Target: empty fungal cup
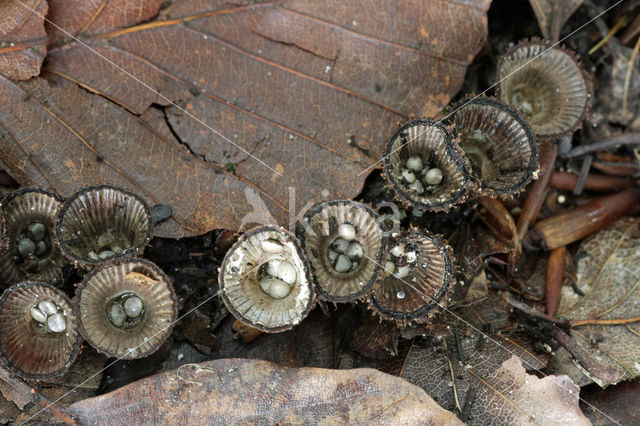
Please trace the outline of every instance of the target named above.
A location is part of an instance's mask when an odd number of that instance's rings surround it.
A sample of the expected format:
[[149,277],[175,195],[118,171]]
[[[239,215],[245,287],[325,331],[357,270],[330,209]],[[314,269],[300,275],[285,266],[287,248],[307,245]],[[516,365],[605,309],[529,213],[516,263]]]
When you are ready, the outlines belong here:
[[151,239],[153,223],[150,209],[142,198],[128,191],[108,185],[99,185],[86,188],[76,193],[63,204],[55,228],[57,241],[63,255],[70,259],[74,264],[89,267],[97,265],[111,263],[115,260],[140,255]]
[[561,47],[553,46],[541,40],[531,40],[522,42],[507,51],[498,65],[497,79],[499,83],[499,94],[500,100],[517,108],[528,118],[535,133],[540,138],[556,138],[571,133],[579,127],[586,116],[589,108],[591,87],[590,82],[574,53]]
[[4,248],[0,250],[0,273],[7,283],[12,284],[24,281],[41,281],[58,284],[63,281],[62,267],[67,263],[55,244],[54,225],[62,204],[62,199],[56,194],[48,190],[33,188],[24,188],[9,194],[0,204],[1,214],[6,222],[6,231]]
[[480,193],[497,196],[507,196],[517,194],[531,181],[538,167],[538,152],[534,135],[527,121],[515,108],[493,99],[481,96],[461,100],[453,118],[455,134],[470,162],[472,169],[472,176]]
[[366,205],[350,200],[334,200],[319,204],[306,214],[298,231],[298,235],[311,266],[313,277],[319,297],[325,300],[335,302],[349,302],[367,296],[380,270],[380,262],[386,246],[386,237],[381,226],[378,214]]
[[315,299],[307,261],[297,239],[287,231],[278,227],[257,227],[246,233],[233,245],[224,258],[219,276],[221,296],[226,306],[237,319],[246,324],[262,331],[274,333],[290,329],[301,322],[306,317],[313,306]]
[[413,208],[422,211],[449,211],[453,206],[464,202],[469,193],[471,181],[469,174],[470,166],[462,150],[453,139],[445,127],[438,122],[429,119],[411,120],[401,127],[389,141],[383,159],[385,177],[394,191],[398,200],[407,208]]

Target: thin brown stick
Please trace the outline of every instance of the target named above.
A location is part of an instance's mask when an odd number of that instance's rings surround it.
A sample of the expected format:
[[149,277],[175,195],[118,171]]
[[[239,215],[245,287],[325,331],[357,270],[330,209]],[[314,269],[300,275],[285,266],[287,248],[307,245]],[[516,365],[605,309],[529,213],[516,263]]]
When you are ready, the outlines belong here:
[[35,389],[17,378],[0,365],[0,379],[12,387],[23,399],[49,411],[56,418],[68,425],[76,425],[77,423],[72,417],[65,412],[65,410],[38,393]]
[[594,376],[609,383],[614,382],[618,379],[618,373],[610,367],[596,361],[584,347],[578,344],[566,333],[562,329],[557,329],[554,336],[559,343],[571,354],[580,365]]
[[455,374],[451,360],[451,355],[447,347],[446,338],[443,341],[444,348],[449,367],[450,374],[451,378],[454,395],[454,399],[457,410],[460,412],[462,411],[459,400],[458,395],[456,383],[456,379]]
[[592,167],[608,175],[625,177],[630,176],[636,176],[640,171],[640,169],[633,163],[621,163],[619,162],[615,163],[600,161],[593,161]]
[[554,144],[546,144],[546,151],[542,154],[541,169],[541,177],[534,184],[531,188],[525,202],[521,212],[518,218],[517,225],[518,237],[521,241],[526,233],[530,223],[536,218],[544,201],[544,197],[550,177],[553,171],[557,153],[557,146]]
[[537,223],[530,233],[534,241],[538,241],[544,249],[549,250],[564,246],[581,239],[601,229],[608,224],[622,216],[634,210],[640,203],[640,188],[631,188],[615,194],[599,198],[576,208],[545,219]]
[[[517,232],[516,225],[510,213],[498,199],[491,197],[480,197],[478,200],[483,207],[487,210],[493,221],[483,220],[498,236],[505,240],[514,242],[518,247]],[[515,248],[519,251],[519,247]]]
[[[602,192],[613,192],[630,187],[632,185],[630,181],[624,178],[595,174],[589,174],[585,180],[583,189],[587,191]],[[564,191],[573,191],[578,180],[578,175],[570,172],[554,171],[549,182],[549,187]]]
[[549,257],[547,268],[545,301],[546,313],[551,316],[555,316],[560,300],[562,287],[564,276],[564,270],[566,251],[566,247],[560,247],[553,250]]
[[619,325],[632,323],[636,322],[640,322],[640,316],[635,316],[637,317],[614,319],[592,319],[571,321],[570,323],[572,327],[580,326],[585,325]]
[[634,133],[626,133],[610,138],[587,145],[581,145],[571,150],[563,156],[569,158],[577,157],[591,152],[613,148],[622,145],[640,145],[640,133],[636,132]]
[[623,111],[627,111],[627,107],[628,91],[631,77],[634,66],[635,60],[637,56],[640,49],[640,36],[635,45],[630,59],[625,78],[623,93],[623,105],[622,107]]

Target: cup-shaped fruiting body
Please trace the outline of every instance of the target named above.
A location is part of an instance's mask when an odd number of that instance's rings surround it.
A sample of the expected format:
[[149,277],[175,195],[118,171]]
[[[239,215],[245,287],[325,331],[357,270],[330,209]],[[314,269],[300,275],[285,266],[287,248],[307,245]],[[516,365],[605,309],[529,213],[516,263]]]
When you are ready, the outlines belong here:
[[99,185],[86,188],[76,193],[63,204],[55,228],[57,241],[63,254],[75,264],[90,267],[141,254],[151,238],[153,223],[151,212],[144,200],[135,194],[117,187],[106,185]]
[[531,180],[538,168],[538,152],[534,135],[527,121],[515,108],[493,99],[481,96],[461,100],[455,114],[453,121],[456,136],[469,160],[472,168],[472,176],[481,193],[499,196],[508,196],[521,192]]
[[588,112],[590,101],[591,84],[574,53],[560,47],[553,47],[546,42],[539,40],[531,40],[522,42],[507,51],[498,65],[497,78],[499,82],[499,95],[501,100],[516,107],[528,118],[538,138],[554,138],[571,133],[578,128]]
[[223,301],[232,314],[243,323],[266,332],[279,332],[287,330],[298,324],[307,316],[313,305],[315,297],[309,271],[309,266],[298,241],[293,235],[279,227],[267,226],[252,229],[239,238],[227,253],[223,261],[219,275],[220,288]]
[[411,120],[400,128],[387,144],[383,160],[385,177],[395,191],[397,197],[405,207],[412,207],[424,211],[445,211],[464,201],[470,190],[469,164],[461,149],[442,124],[429,119]]
[[26,379],[46,380],[64,373],[76,359],[81,342],[76,316],[70,301],[64,293],[47,283],[30,281],[14,285],[5,291],[0,299],[0,358],[15,374]]
[[62,267],[67,263],[55,243],[54,225],[62,204],[62,199],[54,193],[43,189],[31,188],[24,188],[11,193],[0,204],[1,213],[6,222],[6,231],[4,249],[0,251],[0,274],[9,285],[24,281],[42,281],[55,284],[63,282]]
[[173,287],[169,279],[159,267],[149,261],[141,259],[130,259],[115,264],[98,267],[86,275],[76,293],[75,306],[80,323],[80,330],[86,341],[98,351],[112,357],[124,359],[142,358],[154,352],[169,336],[177,316],[177,304]]
[[379,273],[380,265],[387,240],[377,213],[367,206],[358,202],[347,200],[334,200],[319,204],[306,214],[298,231],[298,235],[311,265],[313,277],[319,297],[332,302],[349,302],[367,295]]
[[421,233],[413,231],[394,239],[390,243],[382,274],[373,287],[369,300],[369,304],[374,311],[383,318],[404,324],[412,322],[425,322],[437,312],[437,305],[446,306],[450,292],[455,282],[452,250],[440,237],[429,233]]

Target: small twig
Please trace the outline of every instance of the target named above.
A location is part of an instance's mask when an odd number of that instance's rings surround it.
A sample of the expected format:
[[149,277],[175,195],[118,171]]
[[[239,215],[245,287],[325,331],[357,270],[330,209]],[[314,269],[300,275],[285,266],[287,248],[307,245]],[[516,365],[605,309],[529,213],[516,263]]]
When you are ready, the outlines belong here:
[[636,132],[634,133],[626,133],[610,138],[587,145],[581,145],[569,151],[565,156],[567,158],[572,158],[596,151],[608,149],[616,147],[620,145],[640,145],[640,133]]
[[461,340],[457,332],[455,330],[453,333],[455,338],[456,348],[459,360],[464,364],[466,364],[468,360],[467,359],[464,353]]
[[631,21],[631,14],[626,14],[621,17],[604,37],[594,46],[589,50],[588,55],[595,53],[598,49],[604,45],[620,30]]
[[543,149],[546,149],[542,156],[541,165],[541,177],[535,182],[530,190],[518,219],[517,224],[518,237],[521,241],[528,229],[529,225],[537,216],[544,201],[544,197],[550,177],[553,171],[557,153],[557,147],[554,143],[550,147],[548,143]]
[[72,417],[65,412],[65,410],[38,393],[35,389],[17,378],[12,374],[1,366],[0,367],[0,379],[11,386],[26,400],[42,408],[47,410],[54,416],[63,422],[68,425],[76,425],[77,423]]
[[627,111],[627,102],[629,85],[636,57],[640,48],[640,37],[639,37],[634,47],[629,63],[626,74],[625,79],[623,94],[623,105],[622,107],[623,111]]
[[585,325],[618,325],[627,324],[635,322],[640,322],[640,316],[635,316],[637,317],[614,319],[591,319],[571,321],[570,323],[572,327],[575,327]]
[[540,243],[542,248],[546,250],[552,250],[579,240],[601,229],[618,218],[635,210],[640,205],[640,188],[631,188],[617,193],[596,199],[588,203],[547,218],[538,222],[531,231],[532,239]]
[[545,304],[547,314],[554,317],[561,298],[561,292],[564,276],[564,270],[566,251],[565,246],[554,249],[550,254],[547,267],[546,281]]
[[[632,186],[632,182],[624,178],[608,176],[599,174],[589,174],[585,180],[583,190],[601,192],[612,192]],[[554,171],[549,183],[549,187],[559,190],[566,191],[573,191],[578,181],[578,175],[570,172]]]
[[449,365],[450,375],[451,376],[453,392],[454,392],[455,405],[459,412],[462,412],[462,408],[461,408],[458,396],[455,376],[452,362],[451,361],[451,356],[446,342],[446,338],[444,338],[443,341],[444,348],[446,357]]
[[570,324],[568,320],[561,318],[556,318],[539,311],[520,301],[516,299],[510,294],[506,291],[502,296],[505,301],[510,305],[527,315],[547,322],[552,323],[559,327],[564,328],[569,328]]
[[593,158],[590,154],[584,157],[578,179],[575,186],[573,190],[573,195],[581,195],[593,161]]
[[557,329],[554,336],[559,343],[572,355],[578,363],[592,375],[601,380],[611,383],[616,381],[618,377],[617,372],[611,368],[594,360],[587,350],[578,344],[566,333],[562,329]]
[[469,417],[470,413],[475,397],[475,388],[472,386],[470,386],[467,392],[464,404],[459,416],[458,416],[461,421],[466,423]]

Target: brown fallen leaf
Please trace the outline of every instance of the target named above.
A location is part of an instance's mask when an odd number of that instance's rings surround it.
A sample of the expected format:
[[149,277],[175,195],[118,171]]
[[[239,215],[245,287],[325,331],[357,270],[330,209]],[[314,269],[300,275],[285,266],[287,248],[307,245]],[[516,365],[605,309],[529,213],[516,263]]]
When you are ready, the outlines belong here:
[[529,0],[539,24],[543,37],[554,41],[558,41],[562,27],[564,24],[583,2],[583,0]]
[[46,25],[50,46],[56,46],[72,40],[71,36],[82,39],[117,28],[123,28],[152,19],[158,12],[163,0],[88,0],[48,0],[51,11],[46,18],[50,21]]
[[[532,349],[522,345],[527,340],[518,340],[492,333],[488,338],[476,331],[468,336],[461,335],[439,340],[414,343],[406,358],[402,377],[421,387],[437,402],[444,408],[457,412],[462,420],[474,424],[485,424],[493,422],[500,424],[515,424],[532,421],[531,414],[536,415],[536,411],[525,411],[509,392],[513,383],[500,381],[499,369],[505,361],[516,355],[525,361],[527,368],[541,369],[544,365],[543,359],[537,357]],[[544,411],[546,402],[542,402],[539,397],[534,399],[542,404],[536,408]]]
[[[382,147],[399,120],[415,115],[433,115],[459,90],[466,68],[485,40],[487,0],[465,2],[380,1],[364,0],[357,2],[310,1],[240,2],[236,6],[191,0],[173,1],[155,20],[125,28],[120,27],[149,16],[158,0],[136,2],[144,12],[132,17],[117,17],[114,11],[92,9],[81,14],[62,2],[52,2],[50,15],[56,24],[75,34],[87,34],[83,40],[95,53],[78,43],[52,35],[56,44],[49,53],[44,77],[20,86],[7,79],[0,79],[0,144],[0,162],[21,184],[51,187],[65,197],[86,184],[106,182],[121,185],[142,195],[151,203],[170,204],[175,215],[155,229],[156,236],[179,237],[201,234],[215,228],[237,229],[249,222],[289,224],[305,208],[325,198],[352,197],[359,193],[366,177],[365,169],[379,159]],[[149,109],[159,109],[171,135],[156,126],[157,114],[148,114]],[[210,130],[222,132],[232,143]],[[105,58],[123,68],[113,67]]]
[[404,424],[461,424],[452,413],[440,408],[419,388],[401,379],[370,369],[346,370],[327,370],[312,368],[285,368],[268,362],[237,359],[226,359],[196,364],[187,364],[177,369],[144,379],[104,395],[81,401],[70,406],[67,411],[84,424],[142,424],[146,423],[197,424],[272,424],[276,423],[295,424],[308,423],[339,424],[349,423]]
[[609,382],[597,378],[584,371],[588,376],[602,386],[640,376],[640,217],[621,219],[583,241],[574,257],[576,264],[577,286],[584,296],[580,296],[572,287],[563,286],[557,317],[569,319],[574,324],[570,333],[575,342],[582,347],[598,362],[604,366],[617,372],[617,378]]
[[512,356],[509,360],[505,361],[490,379],[495,386],[506,390],[504,394],[504,407],[513,406],[502,410],[496,417],[505,412],[516,408],[520,415],[508,423],[522,425],[526,424],[563,425],[590,425],[591,423],[584,415],[579,406],[579,396],[580,388],[576,385],[566,376],[548,376],[541,379],[534,375],[528,375],[519,358]]
[[516,384],[521,385],[521,381],[515,379],[516,375],[506,377],[501,371],[504,362],[515,356],[528,369],[539,370],[545,366],[549,356],[537,354],[529,337],[516,331],[515,325],[509,315],[510,307],[494,292],[490,292],[487,299],[444,314],[446,327],[430,335],[428,330],[414,341],[406,356],[401,376],[423,388],[437,402],[444,408],[455,411],[462,420],[471,424],[507,424],[536,423],[537,411],[546,411],[544,399],[532,398],[533,404],[540,403],[534,407],[522,404],[519,393],[513,393]]
[[21,0],[19,1],[0,1],[0,74],[15,80],[26,80],[40,73],[40,68],[46,54],[47,35],[45,31],[43,16],[47,14],[48,6],[46,0]]

